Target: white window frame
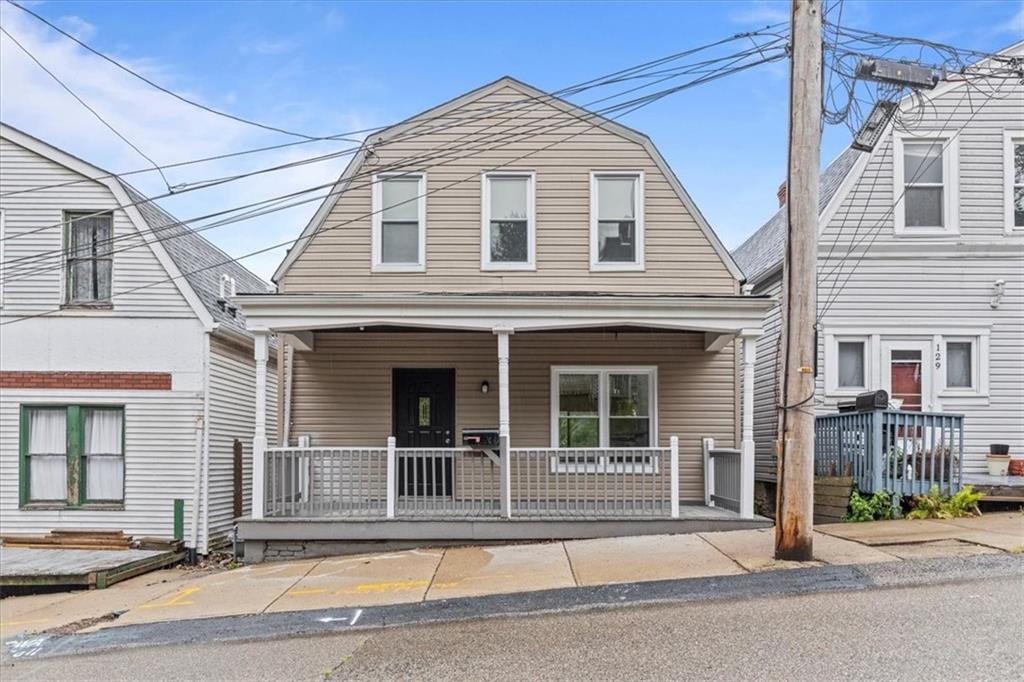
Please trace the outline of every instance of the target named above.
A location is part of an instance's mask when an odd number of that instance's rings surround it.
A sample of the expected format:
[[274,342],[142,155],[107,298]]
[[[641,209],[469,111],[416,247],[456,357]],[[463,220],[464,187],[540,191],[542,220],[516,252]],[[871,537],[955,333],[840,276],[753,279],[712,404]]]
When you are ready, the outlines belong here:
[[[559,376],[563,374],[598,374],[599,397],[598,408],[599,430],[599,446],[592,448],[565,448],[569,450],[593,451],[594,459],[585,463],[570,463],[557,456],[551,458],[551,472],[639,473],[659,473],[658,459],[654,457],[645,457],[642,463],[621,464],[609,463],[605,455],[607,451],[626,450],[649,450],[658,448],[658,408],[657,367],[636,365],[622,366],[552,366],[550,389],[551,448],[562,451],[559,445]],[[650,443],[647,447],[629,448],[613,448],[609,445],[610,437],[610,402],[609,377],[614,374],[648,375],[650,434]]]
[[[951,334],[942,336],[937,340],[936,347],[940,352],[936,352],[935,363],[938,370],[937,384],[939,397],[972,397],[988,395],[988,377],[989,371],[988,346],[989,334],[971,335],[961,335]],[[947,343],[971,343],[971,387],[949,387],[947,383],[948,377],[946,363],[948,356],[948,350]]]
[[1004,172],[1005,186],[1004,190],[1005,198],[1005,230],[1007,234],[1024,231],[1024,226],[1014,226],[1014,207],[1013,203],[1014,191],[1014,157],[1013,148],[1015,143],[1024,143],[1024,130],[1004,130]]
[[[427,176],[425,172],[401,172],[380,173],[373,176],[372,189],[372,263],[371,272],[378,273],[426,272],[426,255],[427,205],[426,198]],[[418,178],[417,200],[418,222],[418,254],[419,258],[417,263],[382,263],[382,182],[390,178]]]
[[[481,269],[485,271],[531,271],[536,269],[536,218],[535,199],[536,175],[534,171],[488,171],[481,174]],[[528,179],[527,200],[528,259],[524,262],[492,262],[490,250],[490,229],[491,225],[490,208],[490,180],[502,178],[524,178]]]
[[[645,228],[645,179],[643,170],[603,170],[590,172],[590,271],[645,271]],[[598,178],[632,178],[637,183],[636,200],[636,242],[633,262],[598,262],[599,253],[598,219],[599,217]]]
[[[870,335],[834,335],[828,334],[825,339],[825,375],[826,393],[830,395],[843,396],[854,396],[868,390],[873,375],[872,358],[872,340]],[[841,387],[838,382],[839,370],[839,343],[854,343],[863,343],[863,364],[864,386],[856,387]]]
[[[894,135],[893,154],[893,197],[898,199],[893,215],[895,235],[904,236],[954,236],[959,234],[959,168],[958,135],[953,133],[939,131],[935,132],[919,131],[913,133],[896,131]],[[941,227],[906,226],[906,204],[904,200],[905,177],[904,158],[904,143],[935,143],[942,153],[943,189],[943,214],[945,225]]]

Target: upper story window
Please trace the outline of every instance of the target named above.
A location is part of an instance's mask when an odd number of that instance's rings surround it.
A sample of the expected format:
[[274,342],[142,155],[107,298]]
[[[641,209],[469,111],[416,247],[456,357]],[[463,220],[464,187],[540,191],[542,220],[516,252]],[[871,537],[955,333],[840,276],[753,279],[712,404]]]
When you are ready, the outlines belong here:
[[494,173],[483,175],[482,200],[482,268],[486,270],[526,270],[534,268],[535,244],[534,173]]
[[399,173],[375,176],[373,187],[373,227],[372,244],[373,270],[384,272],[419,272],[425,270],[426,196],[426,176],[422,174]]
[[937,235],[954,234],[958,231],[957,146],[955,137],[947,136],[921,137],[904,133],[895,135],[894,161],[895,197],[903,197],[894,215],[895,230],[897,234],[920,234]]
[[113,218],[111,214],[94,215],[87,212],[68,212],[66,216],[65,245],[66,259],[66,302],[71,305],[109,303],[111,296],[112,257],[112,240]]
[[851,388],[862,389],[866,387],[865,368],[865,353],[866,345],[865,341],[860,340],[856,341],[837,341],[837,362],[838,366],[837,387],[841,389],[847,389]]
[[1006,209],[1006,222],[1005,227],[1007,232],[1024,229],[1024,131],[1006,133],[1005,145]]
[[591,174],[591,270],[642,270],[644,266],[643,187],[643,174],[638,171],[624,172],[596,172]]

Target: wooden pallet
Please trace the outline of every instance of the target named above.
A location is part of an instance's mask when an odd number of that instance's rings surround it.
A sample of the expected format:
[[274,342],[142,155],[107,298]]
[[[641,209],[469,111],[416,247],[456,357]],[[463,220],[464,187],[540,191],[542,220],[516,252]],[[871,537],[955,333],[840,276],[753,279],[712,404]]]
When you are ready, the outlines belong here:
[[115,531],[91,529],[55,529],[44,535],[40,534],[0,535],[0,542],[7,547],[39,548],[127,550],[132,548],[132,537],[119,530]]
[[814,486],[814,524],[840,523],[846,515],[853,486],[853,478],[849,476],[831,476],[827,477],[815,477]]

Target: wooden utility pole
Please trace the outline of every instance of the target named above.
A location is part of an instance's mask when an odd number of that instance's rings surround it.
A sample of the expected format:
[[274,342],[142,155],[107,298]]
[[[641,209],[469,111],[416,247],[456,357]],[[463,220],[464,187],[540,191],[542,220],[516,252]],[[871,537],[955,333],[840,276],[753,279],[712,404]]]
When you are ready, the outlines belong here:
[[816,294],[819,174],[822,103],[822,8],[820,0],[792,0],[789,157],[787,191],[788,233],[786,257],[784,262],[782,300],[782,367],[780,399],[780,436],[777,483],[776,559],[812,560],[815,360],[817,352],[815,326],[817,311]]

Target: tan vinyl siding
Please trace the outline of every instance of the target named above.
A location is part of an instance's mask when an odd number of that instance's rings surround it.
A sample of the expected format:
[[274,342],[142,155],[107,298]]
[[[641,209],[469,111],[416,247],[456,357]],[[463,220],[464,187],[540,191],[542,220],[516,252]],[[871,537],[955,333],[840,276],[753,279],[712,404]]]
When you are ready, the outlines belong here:
[[[326,218],[323,226],[279,283],[283,293],[423,291],[567,291],[707,293],[737,294],[735,280],[653,159],[641,145],[546,104],[534,104],[529,108],[490,113],[487,118],[465,121],[443,131],[428,132],[375,147],[375,162],[362,168]],[[426,273],[371,273],[371,194],[369,173],[394,165],[427,173]],[[590,272],[590,172],[596,170],[640,170],[645,174],[645,272]],[[536,272],[481,271],[481,172],[494,169],[536,172]],[[450,124],[452,119],[471,117],[481,109],[523,100],[523,94],[508,86],[455,111],[440,122],[425,123],[426,127]]]
[[[63,220],[65,211],[97,211],[114,210],[112,286],[113,310],[88,312],[94,316],[194,317],[194,313],[177,287],[124,211],[115,209],[119,204],[109,188],[5,139],[0,139],[0,185],[3,194],[48,185],[62,185],[56,187],[0,196],[0,207],[3,211],[6,243],[4,247],[5,277],[2,306],[4,315],[28,315],[55,311],[63,302]],[[68,311],[51,316],[76,315],[79,311]]]
[[[710,436],[727,447],[734,443],[735,421],[734,357],[731,345],[718,354],[703,351],[703,334],[691,333],[596,332],[592,333],[519,333],[510,339],[511,440],[513,447],[549,447],[551,365],[657,366],[659,445],[666,446],[671,435],[680,436],[681,497],[691,501],[703,499],[703,482],[699,439]],[[456,439],[464,427],[496,427],[498,419],[497,356],[495,336],[481,333],[317,333],[315,352],[295,352],[291,438],[309,434],[314,446],[383,446],[391,431],[391,370],[395,367],[453,367],[456,371]],[[479,385],[486,379],[493,389],[482,395]]]
[[[233,492],[234,488],[233,445],[235,439],[241,440],[243,469],[242,484],[243,515],[251,512],[252,447],[255,421],[255,363],[252,348],[242,348],[213,337],[210,346],[210,410],[209,449],[210,469],[208,499],[209,509],[208,529],[210,540],[216,541],[224,536],[233,526]],[[268,413],[272,415],[277,395],[277,374],[274,360],[270,359],[267,372],[267,397]],[[276,443],[277,421],[271,418],[267,420],[268,442]]]

